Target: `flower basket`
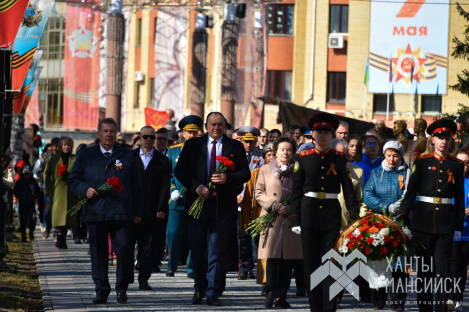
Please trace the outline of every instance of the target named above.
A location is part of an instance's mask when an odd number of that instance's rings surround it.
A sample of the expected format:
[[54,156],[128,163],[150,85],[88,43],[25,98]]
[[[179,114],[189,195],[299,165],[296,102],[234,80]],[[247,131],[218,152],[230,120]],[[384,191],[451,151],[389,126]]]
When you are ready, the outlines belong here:
[[373,269],[376,274],[371,274],[369,282],[371,288],[375,288],[386,287],[387,280],[390,280],[391,271],[386,272],[389,262],[394,262],[400,256],[405,256],[409,251],[413,243],[411,231],[404,225],[402,221],[395,221],[383,211],[383,215],[377,214],[370,212],[364,217],[354,222],[347,227],[340,236],[336,244],[335,249],[341,256],[346,256],[357,250],[367,257],[368,266]]

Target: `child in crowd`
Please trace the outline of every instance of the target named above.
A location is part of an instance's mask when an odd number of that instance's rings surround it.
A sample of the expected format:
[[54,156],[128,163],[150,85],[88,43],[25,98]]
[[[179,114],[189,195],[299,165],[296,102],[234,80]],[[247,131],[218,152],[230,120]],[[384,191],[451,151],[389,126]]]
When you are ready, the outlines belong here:
[[29,224],[29,236],[30,240],[34,240],[34,233],[36,222],[36,217],[35,204],[39,196],[40,189],[37,181],[33,177],[32,169],[29,165],[25,165],[22,170],[20,178],[17,180],[13,189],[13,193],[16,197],[19,203],[19,209],[20,229],[22,237],[21,241],[26,243],[26,228]]

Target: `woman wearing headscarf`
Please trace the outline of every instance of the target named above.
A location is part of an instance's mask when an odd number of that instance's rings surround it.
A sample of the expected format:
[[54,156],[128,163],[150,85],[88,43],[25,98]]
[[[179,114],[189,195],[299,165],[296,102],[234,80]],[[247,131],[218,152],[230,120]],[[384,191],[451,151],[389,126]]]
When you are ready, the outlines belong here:
[[67,230],[74,227],[76,222],[76,218],[69,215],[68,212],[78,201],[77,195],[73,193],[68,186],[68,176],[72,169],[76,156],[72,154],[73,146],[73,140],[69,137],[61,137],[59,145],[59,152],[50,159],[45,168],[44,175],[45,192],[50,195],[52,218],[52,227],[55,227],[57,231],[57,238],[56,247],[60,249],[67,249],[67,245],[66,240]]
[[277,211],[278,215],[272,226],[259,239],[258,259],[267,259],[266,272],[267,278],[266,291],[267,293],[264,307],[268,308],[272,307],[274,299],[276,299],[275,306],[282,308],[291,308],[286,299],[286,295],[290,286],[293,260],[303,259],[301,243],[301,237],[293,233],[290,228],[291,226],[289,218],[290,212],[290,207],[288,203],[292,187],[292,178],[294,167],[293,155],[296,151],[296,141],[289,137],[281,137],[274,144],[273,149],[275,157],[269,164],[261,167],[256,186],[255,198],[262,208],[260,217],[273,210]]
[[[364,203],[376,214],[382,214],[384,210],[387,213],[396,213],[400,205],[400,200],[403,196],[409,181],[411,173],[403,158],[405,153],[403,145],[396,141],[389,141],[383,147],[384,155],[385,159],[382,162],[379,168],[372,170],[370,177],[364,189]],[[394,287],[390,286],[390,293],[393,311],[404,311],[404,303],[406,299],[406,292],[401,288],[397,287],[399,282],[404,284],[409,275],[405,272],[405,266],[394,266],[392,274]],[[381,288],[377,289],[371,289],[372,301],[375,309],[383,309],[386,303],[387,297],[386,288]],[[402,257],[398,263],[404,264]]]

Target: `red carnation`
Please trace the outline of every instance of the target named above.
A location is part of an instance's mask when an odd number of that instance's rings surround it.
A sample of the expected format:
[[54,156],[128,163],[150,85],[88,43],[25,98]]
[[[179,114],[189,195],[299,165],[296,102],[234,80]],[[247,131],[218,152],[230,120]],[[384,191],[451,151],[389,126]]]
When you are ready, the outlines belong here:
[[61,177],[63,174],[67,169],[65,165],[62,165],[61,167],[60,165],[57,171],[57,175]]
[[368,247],[366,248],[365,249],[365,255],[369,255],[370,253],[370,248]]
[[374,239],[375,238],[369,237],[367,240],[368,245],[371,245],[373,243]]
[[350,233],[346,236],[350,239],[354,238],[354,237],[353,233]]
[[381,249],[380,247],[380,252],[382,255],[386,255],[388,252],[388,251],[386,247],[382,247]]
[[357,236],[358,241],[359,240],[363,240],[364,239],[364,235],[360,234]]
[[363,220],[363,222],[361,222],[365,225],[368,225],[369,223],[369,221],[367,220]]
[[391,237],[387,235],[384,237],[384,241],[387,243],[391,242]]
[[394,247],[397,247],[399,243],[397,240],[394,240],[392,243]]
[[348,246],[349,249],[352,249],[354,247],[353,243],[349,243]]
[[383,224],[378,224],[378,228],[381,229],[385,227]]

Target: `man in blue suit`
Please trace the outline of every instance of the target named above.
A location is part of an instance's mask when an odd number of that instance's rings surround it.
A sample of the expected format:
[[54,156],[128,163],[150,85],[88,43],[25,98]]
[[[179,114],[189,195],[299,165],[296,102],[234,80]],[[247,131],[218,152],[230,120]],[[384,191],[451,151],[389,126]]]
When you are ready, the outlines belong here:
[[[98,123],[98,130],[97,134],[99,143],[80,152],[77,157],[69,177],[69,188],[82,198],[87,198],[88,200],[83,207],[83,222],[88,223],[92,278],[95,284],[96,296],[93,300],[94,305],[107,303],[107,299],[111,290],[108,277],[108,232],[111,236],[112,246],[116,254],[117,259],[116,280],[117,303],[127,303],[127,285],[133,281],[133,255],[132,224],[141,222],[142,213],[142,195],[140,181],[136,162],[132,153],[125,149],[115,146],[117,129],[117,123],[111,118],[105,118]],[[123,193],[116,190],[98,191],[111,177],[119,178],[123,188]]]
[[[243,184],[250,179],[250,173],[244,148],[241,143],[224,135],[226,121],[223,115],[217,111],[207,115],[206,125],[207,133],[199,138],[194,138],[186,142],[174,172],[175,176],[187,190],[186,195],[185,207],[187,211],[198,197],[205,199],[199,219],[189,216],[187,221],[189,241],[194,272],[194,286],[195,292],[192,300],[192,304],[200,304],[203,297],[207,296],[206,304],[213,306],[222,306],[217,296],[222,292],[223,264],[224,257],[228,240],[228,231],[230,223],[237,218],[237,195],[243,190]],[[234,169],[223,173],[216,173],[217,163],[216,156],[228,157],[234,164]],[[213,182],[213,187],[208,188],[209,181]]]
[[[168,151],[168,158],[170,162],[171,170],[171,184],[170,193],[172,201],[169,206],[169,217],[167,229],[167,238],[169,249],[168,272],[167,270],[166,276],[172,277],[177,269],[180,258],[182,241],[187,228],[187,216],[184,210],[185,200],[185,196],[184,187],[174,175],[174,170],[178,162],[181,152],[184,147],[184,142],[170,147]],[[203,125],[203,121],[200,117],[193,115],[189,115],[180,120],[178,127],[182,130],[185,141],[197,137],[198,131]],[[189,268],[189,261],[187,261],[186,271],[189,277],[193,270]]]

